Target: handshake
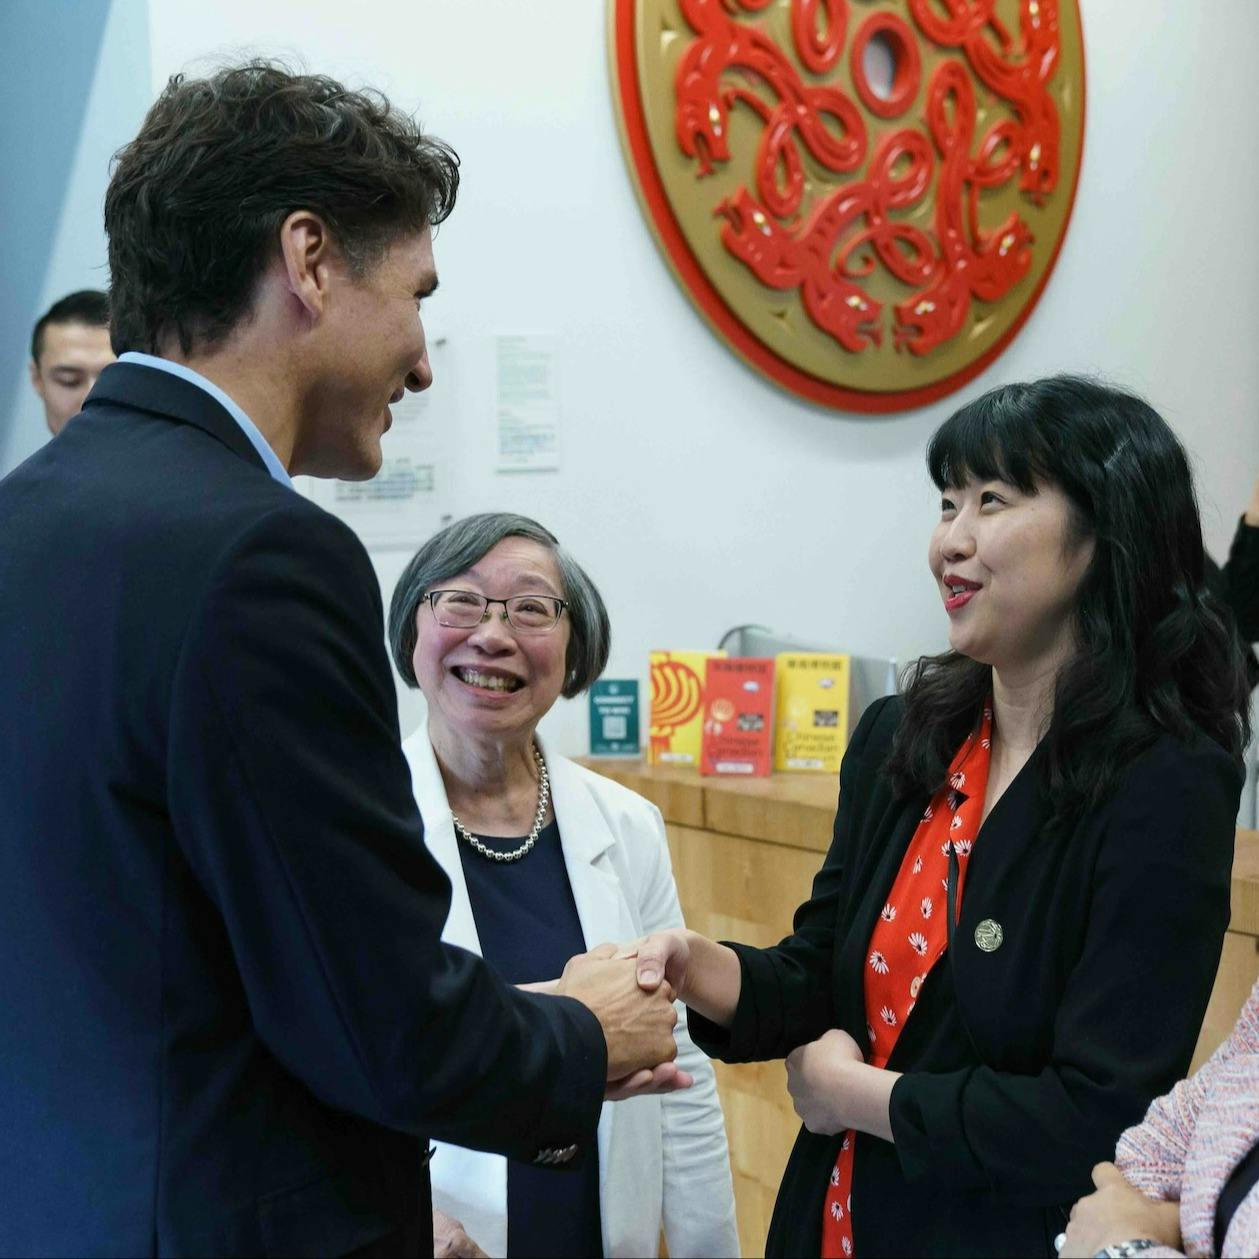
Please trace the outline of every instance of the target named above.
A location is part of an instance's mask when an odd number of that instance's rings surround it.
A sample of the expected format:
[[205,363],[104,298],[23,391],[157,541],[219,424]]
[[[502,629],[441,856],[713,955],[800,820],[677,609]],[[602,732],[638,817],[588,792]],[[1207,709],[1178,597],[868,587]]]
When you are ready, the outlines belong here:
[[608,1052],[607,1097],[616,1101],[652,1093],[666,1093],[689,1087],[694,1079],[675,1064],[677,1048],[673,1030],[678,1018],[673,1002],[678,993],[663,964],[653,967],[647,948],[640,958],[640,947],[654,946],[660,935],[625,946],[603,944],[570,960],[559,980],[524,987],[581,1001],[595,1014],[603,1030]]

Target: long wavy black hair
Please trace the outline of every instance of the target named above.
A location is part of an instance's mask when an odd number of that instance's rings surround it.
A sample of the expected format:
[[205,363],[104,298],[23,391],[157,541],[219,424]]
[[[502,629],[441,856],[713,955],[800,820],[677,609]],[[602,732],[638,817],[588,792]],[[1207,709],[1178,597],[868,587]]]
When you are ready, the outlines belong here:
[[[1226,613],[1204,587],[1204,550],[1192,476],[1183,447],[1162,418],[1142,399],[1091,379],[1058,376],[994,389],[957,411],[932,437],[926,454],[930,477],[941,491],[975,480],[1001,480],[1031,495],[1044,485],[1055,485],[1070,501],[1072,541],[1091,537],[1095,547],[1074,608],[1076,654],[1058,671],[1052,716],[1041,743],[1039,770],[1055,804],[1050,829],[1061,830],[1108,797],[1125,766],[1164,731],[1185,740],[1204,733],[1239,761],[1249,736],[1248,695],[1241,650]],[[887,767],[898,791],[905,795],[937,792],[961,740],[974,728],[992,684],[991,667],[951,651],[911,664],[904,679],[906,710]]]

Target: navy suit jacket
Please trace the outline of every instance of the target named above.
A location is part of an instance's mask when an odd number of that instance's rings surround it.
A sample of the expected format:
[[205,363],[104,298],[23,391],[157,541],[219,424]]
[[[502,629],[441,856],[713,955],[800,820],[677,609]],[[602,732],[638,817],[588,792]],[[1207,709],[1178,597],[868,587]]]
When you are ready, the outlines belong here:
[[440,942],[450,884],[426,848],[399,739],[377,582],[365,551],[345,525],[271,478],[233,419],[203,389],[154,368],[121,363],[106,368],[79,418],[0,484],[0,1004],[7,1026],[0,1040],[0,1254],[342,1254],[393,1233],[424,1237],[428,1205],[423,1154],[429,1136],[530,1160],[543,1148],[592,1143],[604,1086],[606,1051],[597,1019],[579,1002],[520,993],[498,981],[477,957]]

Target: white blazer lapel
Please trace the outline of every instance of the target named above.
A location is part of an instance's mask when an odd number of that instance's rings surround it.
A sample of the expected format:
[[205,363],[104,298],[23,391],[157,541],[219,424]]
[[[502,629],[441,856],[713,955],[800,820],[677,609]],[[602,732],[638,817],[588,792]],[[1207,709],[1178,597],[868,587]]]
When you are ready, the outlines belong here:
[[411,770],[413,790],[424,822],[426,844],[450,879],[452,887],[450,909],[442,933],[443,940],[481,956],[481,947],[471,907],[451,813],[437,760],[425,727],[421,726],[402,745]]
[[[549,756],[540,741],[552,784],[554,806],[566,867],[585,942],[588,948],[606,942],[626,942],[637,935],[626,894],[610,858],[618,840],[605,813],[599,808],[587,782],[572,762],[559,756]],[[618,1106],[605,1102],[602,1108],[597,1137],[600,1165],[600,1182],[605,1254],[616,1233],[608,1214],[610,1184],[615,1175],[612,1156],[613,1132],[618,1123]]]
[[[507,1255],[507,1162],[502,1156],[437,1142],[430,1170],[434,1205],[462,1222],[468,1234],[491,1256]],[[423,819],[427,845],[452,882],[451,907],[441,935],[444,941],[482,955],[445,788],[426,727],[422,726],[402,744],[411,769],[413,789]]]
[[607,817],[597,804],[587,784],[571,761],[557,756],[545,756],[552,787],[552,798],[566,866],[586,946],[591,947],[604,942],[632,938],[635,933],[625,892],[609,858],[617,840]]

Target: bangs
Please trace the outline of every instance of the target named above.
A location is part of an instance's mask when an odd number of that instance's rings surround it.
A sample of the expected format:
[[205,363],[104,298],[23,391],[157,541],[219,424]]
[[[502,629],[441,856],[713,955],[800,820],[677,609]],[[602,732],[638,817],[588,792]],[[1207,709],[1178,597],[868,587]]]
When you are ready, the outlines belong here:
[[1050,480],[1046,430],[1025,391],[1014,385],[991,391],[958,411],[935,432],[928,446],[927,463],[930,476],[938,489],[957,488],[972,480],[1001,480],[1028,494],[1035,493],[1037,484]]

